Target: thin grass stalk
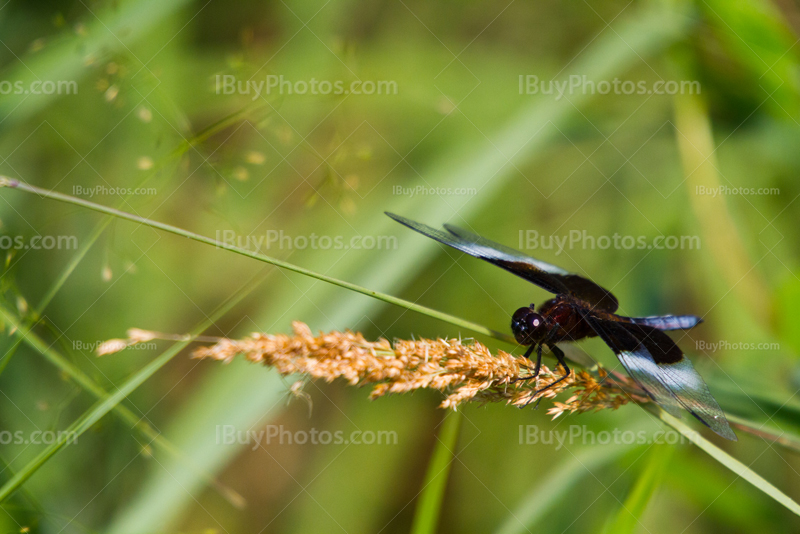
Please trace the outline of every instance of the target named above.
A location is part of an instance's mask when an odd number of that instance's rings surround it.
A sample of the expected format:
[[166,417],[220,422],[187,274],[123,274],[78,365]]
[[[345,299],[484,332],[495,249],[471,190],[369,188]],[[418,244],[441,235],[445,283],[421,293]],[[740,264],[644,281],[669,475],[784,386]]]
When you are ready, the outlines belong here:
[[[246,117],[251,113],[264,107],[265,103],[257,102],[246,106],[200,131],[197,135],[181,143],[167,155],[157,160],[152,168],[143,179],[138,182],[136,188],[143,187],[165,167],[171,160],[180,158],[191,148],[206,140],[212,135]],[[114,219],[109,216],[100,221],[91,232],[80,248],[70,260],[55,282],[50,287],[32,312],[30,318],[24,322],[32,327],[39,319],[47,307],[89,251]],[[21,338],[17,338],[13,345],[6,352],[0,361],[0,374],[1,376],[21,344]],[[117,204],[120,209],[126,204],[133,194],[128,194]]]
[[104,396],[94,405],[68,427],[65,432],[59,433],[56,441],[50,444],[19,471],[0,488],[0,503],[4,502],[32,476],[52,457],[70,442],[75,440],[116,407],[135,390],[185,348],[195,336],[200,334],[212,325],[252,292],[256,285],[248,283],[191,331],[191,339],[175,343],[161,355],[149,363],[117,389],[113,394]]
[[91,210],[134,222],[232,252],[319,280],[395,305],[405,308],[477,333],[510,343],[517,344],[512,336],[463,319],[386,294],[368,289],[361,286],[303,268],[290,263],[226,243],[167,224],[149,219],[68,195],[37,187],[8,177],[0,176],[0,187],[6,187],[38,195],[43,198],[47,198],[87,208]]
[[460,413],[451,413],[446,417],[441,426],[437,441],[430,459],[424,483],[418,498],[410,534],[432,534],[436,532],[439,522],[444,501],[444,496],[452,465],[455,459],[456,449],[462,417]]

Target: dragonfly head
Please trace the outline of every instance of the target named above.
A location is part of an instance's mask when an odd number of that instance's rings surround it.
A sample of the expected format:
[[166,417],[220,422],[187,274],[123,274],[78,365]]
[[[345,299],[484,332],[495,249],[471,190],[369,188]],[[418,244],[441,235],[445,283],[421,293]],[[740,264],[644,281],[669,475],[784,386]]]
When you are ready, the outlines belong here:
[[533,303],[528,307],[523,307],[518,309],[512,316],[511,329],[518,343],[525,345],[530,345],[543,339],[546,334],[547,330],[544,317],[535,311]]

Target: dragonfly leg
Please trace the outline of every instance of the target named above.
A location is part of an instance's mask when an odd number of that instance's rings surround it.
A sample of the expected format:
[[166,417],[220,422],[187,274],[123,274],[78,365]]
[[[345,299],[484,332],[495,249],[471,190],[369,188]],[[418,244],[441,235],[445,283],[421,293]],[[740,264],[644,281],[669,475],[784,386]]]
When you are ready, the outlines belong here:
[[535,392],[536,395],[554,386],[569,377],[571,373],[571,371],[566,362],[564,352],[560,348],[553,344],[548,343],[548,346],[553,353],[556,357],[560,365],[564,367],[565,373],[562,377],[545,387]]
[[536,363],[533,375],[515,378],[512,382],[513,383],[524,380],[534,379],[538,377],[540,370],[541,366],[542,352],[542,344],[540,343],[538,344],[532,344],[528,349],[524,355],[524,357],[530,359],[531,354],[535,348],[536,349],[537,355]]

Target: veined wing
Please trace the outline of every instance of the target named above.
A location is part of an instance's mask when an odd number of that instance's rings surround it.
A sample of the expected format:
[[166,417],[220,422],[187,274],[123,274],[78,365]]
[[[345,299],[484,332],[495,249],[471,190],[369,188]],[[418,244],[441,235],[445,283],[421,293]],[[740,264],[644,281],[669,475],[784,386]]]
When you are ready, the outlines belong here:
[[664,332],[649,326],[603,320],[586,314],[584,317],[605,343],[611,347],[634,380],[645,390],[650,397],[671,414],[680,417],[679,406],[685,409],[720,436],[734,441],[738,440],[730,427],[724,414],[702,378],[694,369],[689,359],[684,356],[680,348]]
[[386,212],[388,216],[414,230],[435,240],[478,258],[485,260],[529,281],[555,294],[566,294],[585,301],[595,308],[605,311],[612,312],[618,308],[618,303],[615,297],[607,290],[587,279],[545,262],[530,257],[518,251],[484,238],[473,233],[450,225],[445,225],[447,232]]
[[697,316],[691,315],[665,315],[661,316],[635,317],[624,317],[629,321],[636,324],[648,326],[664,331],[690,329],[701,323],[703,319]]

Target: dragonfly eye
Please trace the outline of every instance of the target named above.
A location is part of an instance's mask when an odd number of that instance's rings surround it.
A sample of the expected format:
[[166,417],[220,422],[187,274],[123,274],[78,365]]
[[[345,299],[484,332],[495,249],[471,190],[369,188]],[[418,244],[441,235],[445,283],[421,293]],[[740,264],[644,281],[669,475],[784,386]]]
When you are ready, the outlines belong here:
[[527,326],[531,331],[539,329],[544,323],[543,317],[537,313],[533,312],[528,314],[526,318]]
[[540,336],[544,326],[544,318],[539,314],[535,312],[533,306],[518,309],[514,314],[512,318],[512,330],[518,342],[528,345],[537,341]]
[[512,324],[519,328],[527,328],[527,319],[530,314],[535,313],[532,306],[530,307],[523,307],[516,310],[512,317]]

